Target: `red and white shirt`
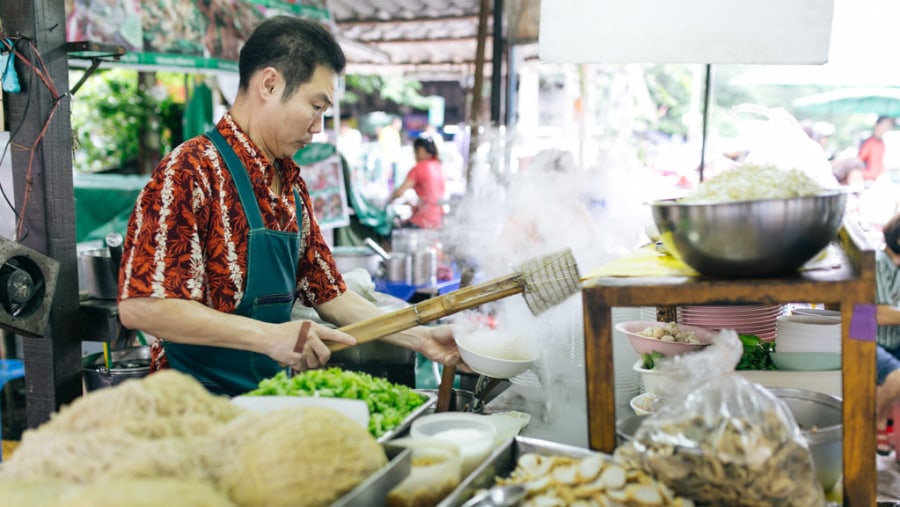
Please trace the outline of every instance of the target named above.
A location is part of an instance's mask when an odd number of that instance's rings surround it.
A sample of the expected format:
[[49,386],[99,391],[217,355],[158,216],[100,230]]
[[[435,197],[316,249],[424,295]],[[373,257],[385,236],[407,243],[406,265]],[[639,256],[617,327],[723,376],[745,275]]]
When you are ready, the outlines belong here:
[[[173,298],[194,300],[219,311],[230,313],[241,303],[246,280],[249,226],[235,186],[222,158],[210,140],[204,136],[198,136],[181,144],[162,160],[138,198],[130,219],[123,251],[118,300],[139,297]],[[270,186],[276,168],[227,113],[218,123],[217,128],[234,150],[246,168],[257,199],[264,224],[269,229],[298,232],[293,189],[297,189],[302,201],[300,260],[297,272],[296,295],[306,306],[313,306],[329,301],[345,291],[346,287],[312,212],[311,201],[299,167],[292,159],[279,159],[283,186],[280,196],[273,193]]]

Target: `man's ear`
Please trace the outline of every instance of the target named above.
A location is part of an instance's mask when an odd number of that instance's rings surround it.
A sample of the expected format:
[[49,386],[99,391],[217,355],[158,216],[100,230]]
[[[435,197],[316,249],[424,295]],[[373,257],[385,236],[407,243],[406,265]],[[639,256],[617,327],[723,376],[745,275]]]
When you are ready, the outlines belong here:
[[279,74],[277,70],[272,67],[266,67],[260,71],[259,79],[257,87],[262,98],[270,98],[275,94],[279,80]]

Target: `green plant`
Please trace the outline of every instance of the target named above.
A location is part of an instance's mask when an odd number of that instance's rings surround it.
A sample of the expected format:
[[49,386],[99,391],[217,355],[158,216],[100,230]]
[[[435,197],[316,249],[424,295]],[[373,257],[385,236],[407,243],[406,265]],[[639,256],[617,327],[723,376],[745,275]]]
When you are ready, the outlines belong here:
[[77,171],[92,172],[135,167],[140,153],[140,138],[149,131],[155,133],[161,145],[157,147],[161,152],[170,147],[170,136],[162,135],[167,131],[161,112],[171,99],[167,96],[158,98],[155,93],[140,86],[137,71],[120,68],[99,71],[88,79],[72,100],[72,125],[75,143],[74,166]]

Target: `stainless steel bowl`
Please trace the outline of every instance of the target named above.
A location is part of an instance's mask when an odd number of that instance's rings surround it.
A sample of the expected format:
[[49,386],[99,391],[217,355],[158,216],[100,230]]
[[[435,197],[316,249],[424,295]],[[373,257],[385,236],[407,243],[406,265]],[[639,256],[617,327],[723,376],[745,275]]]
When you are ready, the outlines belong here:
[[847,196],[844,192],[835,192],[814,196],[707,204],[681,203],[675,200],[654,201],[651,205],[653,217],[664,246],[674,255],[703,275],[722,277],[746,277],[780,275],[794,272],[824,248],[834,238],[842,223]]
[[[785,403],[792,414],[806,440],[812,456],[818,481],[827,492],[835,485],[842,472],[842,400],[829,395],[802,389],[769,387],[769,391]],[[617,442],[621,444],[633,438],[644,419],[651,416],[631,415],[617,421],[616,426]]]
[[769,387],[768,389],[788,406],[807,441],[815,466],[817,478],[827,492],[833,487],[842,473],[842,401],[834,396],[802,389]]
[[83,389],[88,392],[107,387],[111,387],[133,378],[141,379],[149,374],[150,360],[150,346],[142,346],[110,351],[112,368],[107,369],[104,364],[103,352],[88,355],[82,359],[83,369]]

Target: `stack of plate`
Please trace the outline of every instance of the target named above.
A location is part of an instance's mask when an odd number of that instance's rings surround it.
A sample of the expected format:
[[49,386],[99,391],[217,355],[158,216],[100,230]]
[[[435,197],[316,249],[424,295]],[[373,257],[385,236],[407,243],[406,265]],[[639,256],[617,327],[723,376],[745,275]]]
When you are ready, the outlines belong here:
[[840,353],[841,349],[841,327],[840,318],[816,315],[787,315],[777,318],[777,327],[776,350],[780,352],[817,352]]
[[705,305],[701,306],[683,306],[677,308],[678,323],[703,327],[711,329],[732,329],[742,334],[750,334],[758,336],[761,340],[770,341],[776,339],[776,320],[783,312],[783,305]]

